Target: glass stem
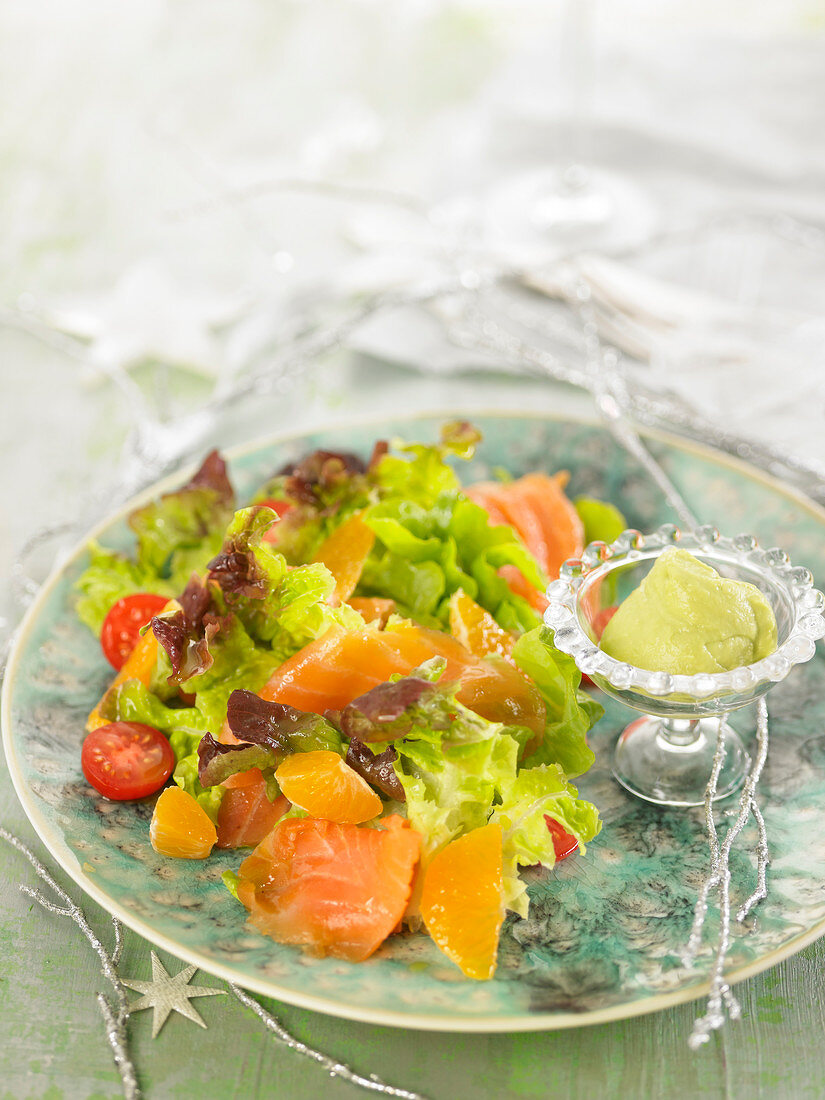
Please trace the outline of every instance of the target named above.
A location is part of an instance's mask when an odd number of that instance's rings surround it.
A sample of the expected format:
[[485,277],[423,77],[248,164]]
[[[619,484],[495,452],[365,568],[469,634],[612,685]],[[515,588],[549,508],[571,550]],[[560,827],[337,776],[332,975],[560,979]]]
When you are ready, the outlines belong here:
[[661,720],[660,736],[668,744],[677,748],[684,748],[694,744],[701,736],[698,729],[699,719],[685,719],[666,717]]

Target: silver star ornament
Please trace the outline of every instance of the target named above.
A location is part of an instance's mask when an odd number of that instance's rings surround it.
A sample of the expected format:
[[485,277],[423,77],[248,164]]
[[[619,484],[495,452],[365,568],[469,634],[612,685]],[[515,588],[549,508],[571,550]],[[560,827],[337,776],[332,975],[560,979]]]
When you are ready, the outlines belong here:
[[152,1039],[156,1037],[173,1010],[205,1028],[206,1024],[198,1012],[188,1001],[194,997],[217,995],[225,995],[225,991],[208,987],[189,986],[189,981],[198,969],[190,964],[172,977],[153,950],[151,955],[153,978],[152,982],[122,979],[122,984],[144,995],[128,1005],[130,1013],[149,1008],[154,1008]]

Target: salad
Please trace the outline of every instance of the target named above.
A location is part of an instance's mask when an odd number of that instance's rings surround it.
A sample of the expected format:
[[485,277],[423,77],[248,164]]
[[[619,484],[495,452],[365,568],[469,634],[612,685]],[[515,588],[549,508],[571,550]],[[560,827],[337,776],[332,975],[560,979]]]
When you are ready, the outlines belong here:
[[240,508],[221,456],[214,450],[188,484],[131,513],[137,548],[131,558],[92,542],[89,565],[77,582],[77,614],[94,631],[117,674],[90,716],[80,764],[88,782],[107,799],[156,798],[147,843],[169,858],[218,860],[242,918],[276,941],[354,961],[365,959],[398,929],[424,929],[469,978],[491,978],[505,912],[526,916],[530,902],[519,869],[539,864],[549,868],[591,840],[601,828],[597,810],[571,784],[595,759],[585,736],[603,711],[580,688],[580,675],[572,660],[555,649],[541,619],[548,580],[592,538],[613,539],[625,524],[617,509],[596,500],[568,500],[565,474],[535,473],[462,487],[457,470],[481,438],[469,423],[454,422],[444,426],[439,444],[377,442],[370,458],[318,450],[274,475]]

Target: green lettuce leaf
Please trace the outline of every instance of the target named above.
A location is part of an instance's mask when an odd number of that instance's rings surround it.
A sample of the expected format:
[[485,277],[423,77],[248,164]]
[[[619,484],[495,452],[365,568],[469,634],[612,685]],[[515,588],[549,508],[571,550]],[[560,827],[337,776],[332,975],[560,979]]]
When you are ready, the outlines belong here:
[[99,635],[105,617],[114,603],[125,596],[138,592],[148,592],[173,597],[179,591],[170,580],[162,578],[153,570],[137,563],[114,551],[103,548],[96,541],[91,541],[88,547],[90,563],[74,585],[80,594],[76,601],[76,612],[83,623]]
[[387,499],[367,510],[363,520],[376,534],[376,544],[364,567],[359,586],[359,593],[391,598],[420,622],[446,624],[449,616],[449,597],[460,589],[484,606],[505,628],[523,631],[537,626],[538,615],[523,598],[513,593],[504,579],[497,574],[502,565],[513,565],[520,569],[531,583],[541,588],[547,583],[534,559],[509,527],[493,527],[485,510],[454,489],[440,492],[427,507],[408,499]]
[[204,715],[194,706],[169,707],[140,681],[136,679],[128,679],[107,692],[101,705],[101,715],[108,722],[121,721],[136,722],[152,726],[167,735],[170,739],[177,734],[193,736],[198,740],[208,729]]
[[[423,840],[422,855],[424,862],[457,835],[486,824],[499,787],[515,774],[518,751],[517,742],[505,732],[505,727],[486,722],[486,736],[464,741],[433,738],[427,741],[407,740],[393,744],[400,757],[395,767],[406,796],[406,813],[413,827],[421,832]],[[459,715],[458,728],[462,725]]]
[[232,515],[234,496],[223,472],[222,482],[206,483],[198,480],[212,457],[210,456],[192,482],[175,492],[167,494],[132,513],[128,521],[137,536],[137,563],[161,576],[167,571],[174,575],[185,570],[184,583],[191,571],[193,561],[205,562],[219,550],[223,532]]
[[128,520],[137,537],[137,552],[135,561],[93,543],[89,544],[90,564],[74,585],[80,594],[76,604],[78,616],[91,629],[99,633],[106,615],[116,600],[135,592],[147,592],[174,597],[182,591],[193,572],[202,573],[210,560],[220,549],[225,528],[232,515],[234,495],[223,461],[216,452],[211,452],[189,483],[180,490],[166,495],[132,513]]
[[579,797],[576,788],[567,783],[564,773],[557,765],[543,765],[524,770],[500,785],[502,803],[494,808],[490,821],[501,825],[503,836],[503,863],[505,907],[527,917],[528,900],[525,886],[518,877],[518,867],[540,864],[551,868],[555,862],[553,839],[545,820],[545,815],[555,820],[578,840],[582,854],[586,849],[586,844],[602,829],[596,807]]
[[620,510],[610,503],[587,497],[578,497],[574,502],[574,506],[584,526],[584,538],[585,544],[595,541],[612,542],[627,528],[627,522]]
[[528,768],[543,764],[559,764],[567,776],[575,777],[584,773],[592,766],[595,758],[586,741],[586,734],[604,712],[602,707],[579,690],[581,675],[572,658],[554,648],[552,634],[546,627],[538,627],[518,639],[511,654],[516,665],[533,680],[544,698],[547,710],[547,721],[543,742],[524,762]]
[[210,564],[210,578],[220,585],[228,608],[235,613],[253,642],[271,649],[270,662],[280,664],[336,623],[352,629],[363,625],[363,620],[348,606],[332,609],[326,602],[335,589],[335,578],[323,564],[313,563],[289,570],[285,557],[262,537],[275,519],[275,513],[267,507],[254,506],[236,512],[227,530],[221,553]]
[[238,886],[240,882],[240,876],[235,872],[231,870],[227,870],[221,874],[221,881],[236,901],[240,901],[238,894]]
[[181,690],[187,694],[196,693],[195,707],[201,715],[205,730],[216,733],[220,730],[226,717],[227,702],[232,691],[241,686],[255,692],[262,688],[280,662],[270,650],[257,646],[236,616],[228,616],[224,627],[215,637],[210,647],[213,662],[209,668],[181,682]]

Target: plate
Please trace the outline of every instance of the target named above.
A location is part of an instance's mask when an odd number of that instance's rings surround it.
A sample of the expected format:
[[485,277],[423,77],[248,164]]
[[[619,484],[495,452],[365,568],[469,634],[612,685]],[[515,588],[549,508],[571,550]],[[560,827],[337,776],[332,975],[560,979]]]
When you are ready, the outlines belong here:
[[[152,803],[107,803],[88,787],[79,770],[85,718],[110,678],[96,640],[72,614],[72,584],[85,566],[86,552],[81,545],[46,583],[23,623],[7,672],[2,711],[4,746],[15,787],[32,824],[55,859],[91,897],[156,946],[251,991],[329,1014],[373,1023],[433,1030],[486,1032],[564,1028],[643,1014],[703,995],[711,948],[692,972],[681,965],[697,890],[709,862],[700,811],[656,809],[627,797],[608,774],[611,745],[628,714],[608,699],[606,716],[591,734],[597,764],[578,786],[601,810],[605,828],[583,856],[573,856],[548,873],[531,873],[529,919],[508,919],[503,930],[497,976],[487,983],[465,979],[424,934],[397,934],[364,964],[310,958],[294,948],[274,943],[246,927],[242,912],[220,882],[220,873],[240,862],[238,854],[221,853],[200,864],[157,857],[147,838]],[[825,933],[825,847],[820,826],[825,807],[825,665],[821,652],[771,692],[772,744],[760,791],[771,844],[770,896],[732,945],[728,978],[736,982],[772,965]],[[485,439],[464,480],[482,478],[501,465],[516,474],[533,469],[571,470],[570,493],[594,495],[620,503],[631,524],[644,530],[670,519],[666,505],[639,466],[595,423],[542,416],[474,414]],[[825,578],[825,512],[797,493],[734,460],[666,435],[651,435],[651,446],[696,514],[729,534],[751,530],[763,545],[778,545]],[[435,438],[443,415],[343,427],[259,443],[230,454],[230,469],[241,499],[283,463],[317,447],[369,452],[376,437]],[[753,890],[755,837],[746,830],[732,859],[734,902]],[[107,545],[128,549],[133,541],[124,519],[134,502],[92,533]],[[752,737],[753,714],[738,713],[739,732]],[[154,488],[144,499],[185,480],[184,473]]]

